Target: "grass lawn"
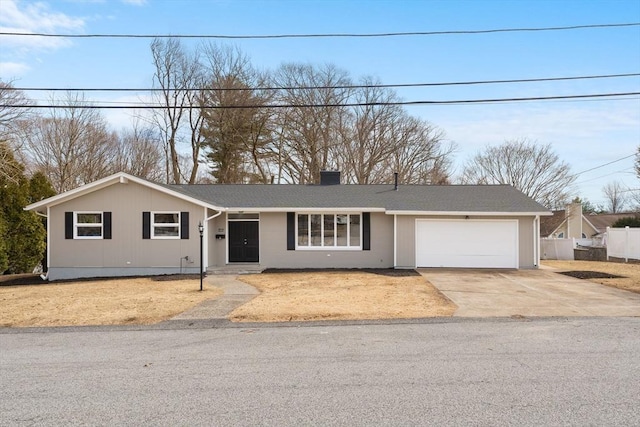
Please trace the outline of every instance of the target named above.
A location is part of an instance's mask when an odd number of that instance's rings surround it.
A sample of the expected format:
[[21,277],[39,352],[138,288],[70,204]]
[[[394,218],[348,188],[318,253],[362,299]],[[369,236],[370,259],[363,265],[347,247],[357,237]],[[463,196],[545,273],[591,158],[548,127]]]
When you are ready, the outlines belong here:
[[[153,324],[170,318],[188,309],[205,300],[217,297],[223,291],[205,283],[204,291],[199,292],[199,279],[187,276],[161,276],[154,278],[123,278],[103,280],[85,280],[69,282],[57,282],[28,285],[18,285],[0,286],[0,326],[7,327],[64,326],[83,325]],[[0,276],[1,280],[6,282],[10,277]],[[22,277],[19,281],[24,282],[26,278]]]
[[554,268],[564,272],[572,271],[576,272],[597,272],[620,276],[619,278],[595,278],[587,279],[593,282],[633,292],[640,293],[640,264],[636,263],[603,262],[599,261],[572,261],[550,260],[542,260],[542,265]]
[[233,311],[229,318],[234,321],[251,321],[264,322],[287,321],[366,319],[416,318],[426,317],[451,316],[457,307],[426,280],[416,272],[396,273],[392,271],[356,271],[282,272],[240,276],[239,279],[258,288],[262,293],[248,303]]

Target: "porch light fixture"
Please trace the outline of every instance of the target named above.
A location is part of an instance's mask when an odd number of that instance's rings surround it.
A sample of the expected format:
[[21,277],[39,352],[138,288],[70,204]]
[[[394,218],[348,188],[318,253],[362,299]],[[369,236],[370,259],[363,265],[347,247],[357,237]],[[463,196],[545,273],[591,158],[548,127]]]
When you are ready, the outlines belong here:
[[204,227],[202,223],[203,222],[199,222],[198,227],[200,239],[200,291],[204,290],[203,289],[203,237]]

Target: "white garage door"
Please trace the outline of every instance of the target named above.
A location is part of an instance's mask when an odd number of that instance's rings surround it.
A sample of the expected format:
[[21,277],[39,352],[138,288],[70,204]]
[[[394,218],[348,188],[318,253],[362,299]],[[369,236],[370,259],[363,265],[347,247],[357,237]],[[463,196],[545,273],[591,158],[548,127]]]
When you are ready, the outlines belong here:
[[416,267],[495,268],[518,268],[518,220],[427,220],[417,219],[416,224]]

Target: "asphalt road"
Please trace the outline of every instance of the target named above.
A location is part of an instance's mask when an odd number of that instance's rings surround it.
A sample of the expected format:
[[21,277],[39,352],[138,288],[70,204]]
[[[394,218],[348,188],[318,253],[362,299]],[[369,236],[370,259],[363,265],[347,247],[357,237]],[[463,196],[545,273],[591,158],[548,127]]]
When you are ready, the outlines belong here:
[[214,426],[239,425],[298,426],[311,425],[344,426],[473,425],[574,425],[623,426],[640,425],[640,318],[575,318],[527,320],[454,320],[432,323],[346,326],[263,327],[208,329],[204,328],[164,330],[85,329],[0,333],[0,425],[201,425]]

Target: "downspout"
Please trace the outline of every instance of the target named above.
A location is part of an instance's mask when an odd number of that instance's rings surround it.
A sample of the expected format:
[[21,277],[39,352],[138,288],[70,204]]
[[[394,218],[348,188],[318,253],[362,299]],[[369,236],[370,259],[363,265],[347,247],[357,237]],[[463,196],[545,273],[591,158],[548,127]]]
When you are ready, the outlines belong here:
[[540,268],[540,215],[536,215],[536,216],[533,220],[533,268]]
[[394,269],[397,268],[397,218],[397,214],[394,214],[394,230],[393,235],[394,239],[393,240],[394,244],[393,249],[393,259]]

